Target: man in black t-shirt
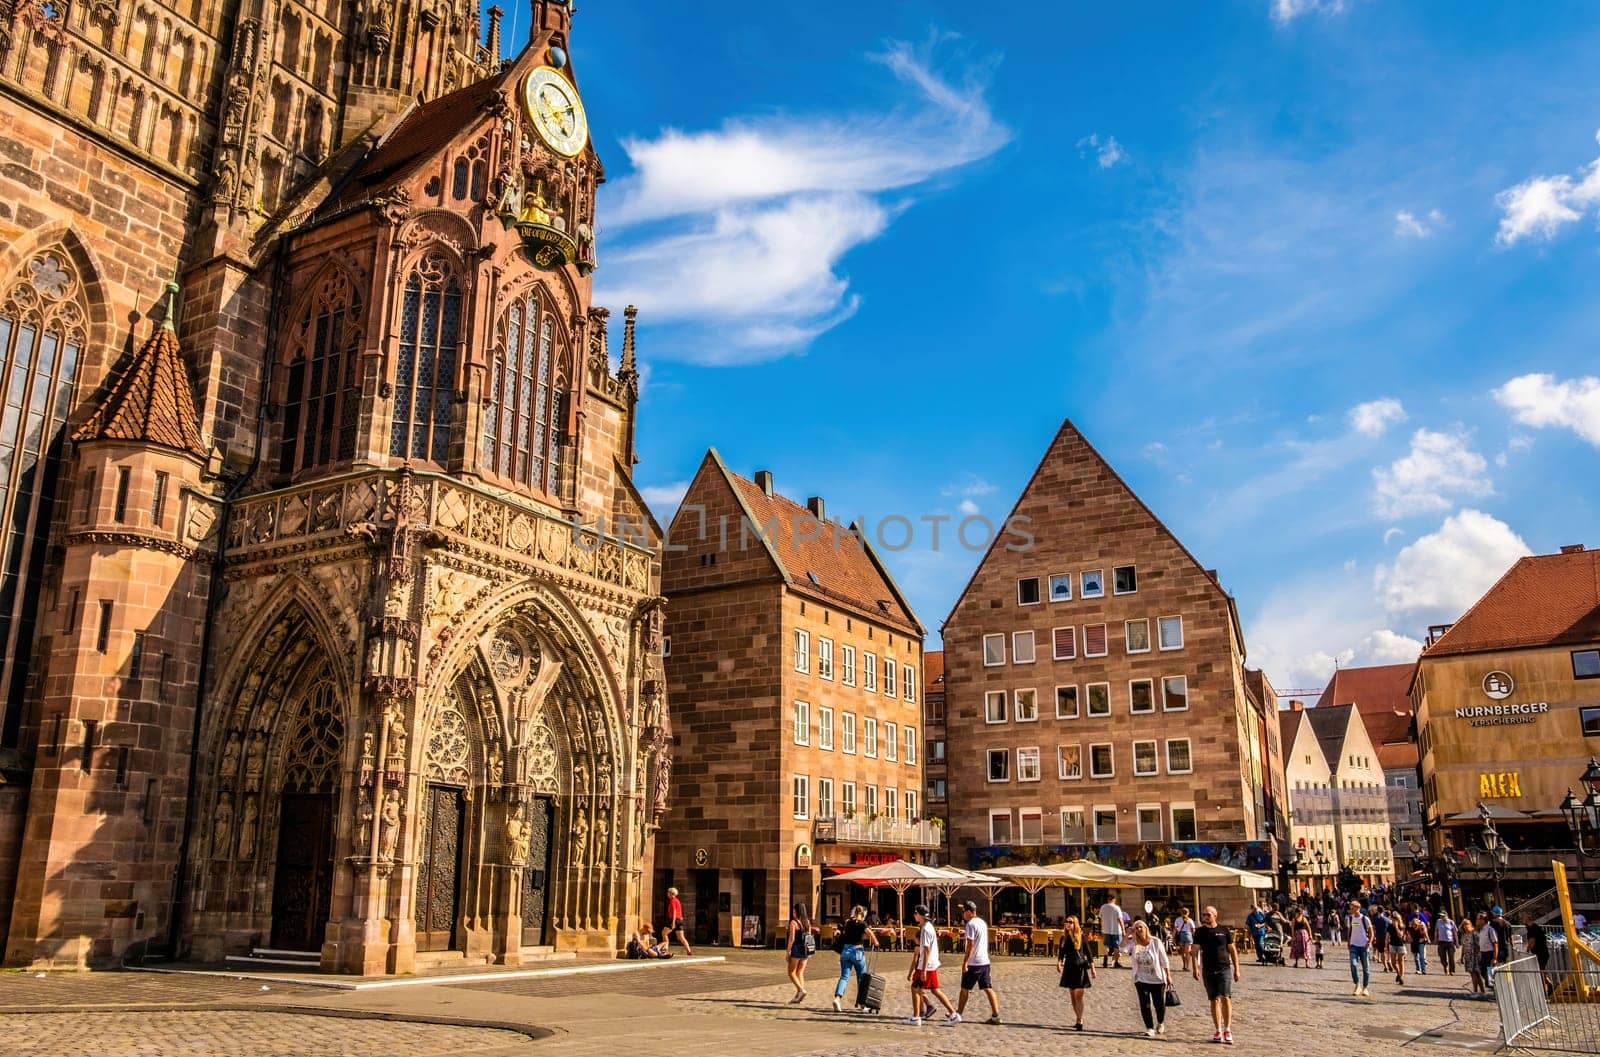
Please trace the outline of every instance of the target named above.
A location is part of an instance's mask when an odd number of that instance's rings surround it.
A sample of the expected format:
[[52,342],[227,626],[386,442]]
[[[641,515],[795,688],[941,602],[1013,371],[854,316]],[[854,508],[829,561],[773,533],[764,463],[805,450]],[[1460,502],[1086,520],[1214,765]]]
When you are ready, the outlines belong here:
[[1194,940],[1200,956],[1194,963],[1194,979],[1204,981],[1215,1029],[1212,1042],[1231,1045],[1233,1041],[1231,1029],[1231,986],[1240,979],[1239,961],[1233,943],[1233,932],[1231,928],[1219,925],[1217,908],[1207,905],[1201,912],[1200,927],[1195,930]]

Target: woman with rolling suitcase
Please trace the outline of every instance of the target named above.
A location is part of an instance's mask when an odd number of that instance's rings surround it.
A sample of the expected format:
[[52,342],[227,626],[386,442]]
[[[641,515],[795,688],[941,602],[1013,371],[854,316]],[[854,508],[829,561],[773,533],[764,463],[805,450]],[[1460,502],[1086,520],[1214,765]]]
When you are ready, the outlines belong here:
[[877,939],[867,926],[865,907],[855,906],[851,911],[849,918],[839,927],[839,941],[840,973],[833,1000],[833,1009],[837,1012],[842,1012],[842,1000],[852,972],[857,976],[858,986],[858,1006],[866,1004],[860,1000],[866,996],[870,979],[866,963],[865,947],[868,942],[876,950],[879,945]]

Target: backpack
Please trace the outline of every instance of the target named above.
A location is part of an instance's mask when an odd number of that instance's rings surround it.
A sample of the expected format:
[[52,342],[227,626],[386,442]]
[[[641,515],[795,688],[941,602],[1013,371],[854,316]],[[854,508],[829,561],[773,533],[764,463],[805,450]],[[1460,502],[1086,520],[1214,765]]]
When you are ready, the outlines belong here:
[[806,955],[809,956],[816,954],[817,946],[816,936],[808,930],[804,932],[802,937],[803,949]]

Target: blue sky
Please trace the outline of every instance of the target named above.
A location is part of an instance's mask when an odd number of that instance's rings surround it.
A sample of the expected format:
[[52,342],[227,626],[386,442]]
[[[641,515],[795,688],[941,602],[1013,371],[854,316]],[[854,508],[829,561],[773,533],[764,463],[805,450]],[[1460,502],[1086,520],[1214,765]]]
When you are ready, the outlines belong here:
[[[831,5],[593,0],[575,18],[574,63],[609,180],[600,200],[598,298],[616,309],[637,302],[645,376],[637,479],[665,515],[710,444],[743,474],[770,468],[786,495],[824,495],[834,516],[1004,515],[1063,417],[1070,417],[1238,599],[1251,657],[1279,687],[1319,687],[1334,664],[1410,660],[1429,623],[1450,621],[1520,554],[1600,541],[1600,142],[1600,8],[1582,3],[1495,5],[1297,0],[1151,4],[898,2]],[[955,546],[932,550],[925,530],[911,549],[885,555],[937,642],[937,630],[979,556]]]

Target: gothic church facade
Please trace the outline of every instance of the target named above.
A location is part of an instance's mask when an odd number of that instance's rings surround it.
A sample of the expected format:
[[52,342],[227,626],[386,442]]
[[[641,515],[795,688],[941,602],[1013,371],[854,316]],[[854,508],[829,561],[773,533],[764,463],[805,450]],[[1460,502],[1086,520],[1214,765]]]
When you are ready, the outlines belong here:
[[614,949],[646,902],[652,839],[666,803],[670,737],[660,660],[660,533],[632,484],[637,377],[629,311],[619,362],[608,354],[608,311],[591,304],[596,190],[605,173],[591,144],[569,46],[573,11],[567,0],[531,0],[532,39],[518,58],[501,62],[498,7],[484,27],[472,0],[0,0],[0,638],[0,935],[7,965],[74,967],[158,954],[212,961],[260,947],[312,952],[329,972],[408,972],[432,956],[517,964],[529,948]]

